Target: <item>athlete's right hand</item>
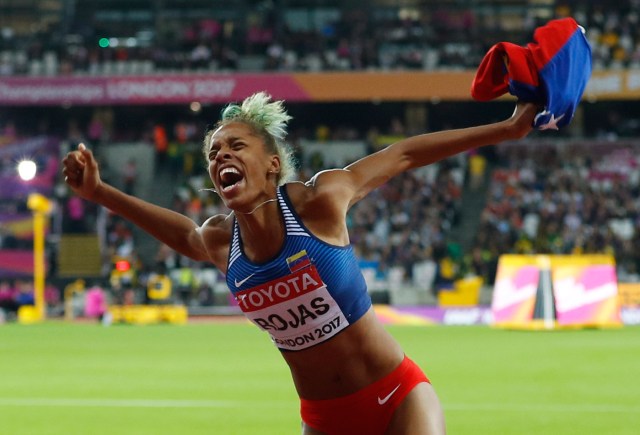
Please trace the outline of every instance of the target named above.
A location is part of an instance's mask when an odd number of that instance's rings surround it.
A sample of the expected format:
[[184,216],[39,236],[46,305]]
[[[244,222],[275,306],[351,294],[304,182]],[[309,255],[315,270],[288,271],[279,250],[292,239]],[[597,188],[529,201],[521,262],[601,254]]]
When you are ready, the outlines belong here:
[[63,160],[63,168],[62,172],[65,178],[65,181],[75,194],[85,199],[90,200],[94,199],[97,191],[102,182],[99,174],[98,165],[91,151],[87,149],[85,145],[81,143],[78,146],[77,150],[69,152]]
[[512,116],[509,120],[509,132],[513,139],[521,139],[528,135],[532,131],[534,119],[540,108],[538,104],[518,101],[514,112]]

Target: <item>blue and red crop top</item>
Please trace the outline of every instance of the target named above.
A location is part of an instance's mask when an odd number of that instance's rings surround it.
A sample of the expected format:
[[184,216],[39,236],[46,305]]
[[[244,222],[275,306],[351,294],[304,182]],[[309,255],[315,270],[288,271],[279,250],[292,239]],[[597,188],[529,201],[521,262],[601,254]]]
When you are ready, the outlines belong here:
[[315,237],[304,225],[291,204],[285,188],[281,186],[277,192],[278,203],[285,223],[285,241],[279,253],[272,259],[263,263],[252,262],[244,255],[238,223],[234,221],[232,242],[230,248],[226,282],[246,317],[270,335],[275,345],[282,350],[302,350],[326,341],[355,322],[366,313],[371,306],[371,299],[367,291],[366,284],[351,246],[334,246]]

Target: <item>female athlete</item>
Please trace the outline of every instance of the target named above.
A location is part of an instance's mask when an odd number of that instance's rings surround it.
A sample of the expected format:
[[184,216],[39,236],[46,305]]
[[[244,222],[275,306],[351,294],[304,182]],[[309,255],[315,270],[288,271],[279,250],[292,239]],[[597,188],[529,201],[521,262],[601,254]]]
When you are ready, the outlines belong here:
[[421,369],[406,356],[401,347],[378,321],[348,238],[346,215],[352,206],[370,192],[401,172],[429,164],[476,147],[524,137],[530,132],[537,106],[518,102],[514,114],[504,121],[481,126],[420,135],[401,140],[344,168],[319,172],[309,182],[291,182],[293,167],[284,143],[289,118],[280,101],[272,101],[266,93],[258,93],[237,104],[227,105],[218,124],[206,134],[203,148],[213,186],[232,213],[211,217],[201,225],[182,215],[126,194],[103,182],[91,151],[81,145],[63,159],[65,180],[73,191],[82,198],[98,203],[129,220],[177,251],[195,260],[211,262],[226,275],[227,284],[247,318],[268,333],[289,366],[295,387],[300,398],[303,434],[445,434],[444,414],[434,389]]

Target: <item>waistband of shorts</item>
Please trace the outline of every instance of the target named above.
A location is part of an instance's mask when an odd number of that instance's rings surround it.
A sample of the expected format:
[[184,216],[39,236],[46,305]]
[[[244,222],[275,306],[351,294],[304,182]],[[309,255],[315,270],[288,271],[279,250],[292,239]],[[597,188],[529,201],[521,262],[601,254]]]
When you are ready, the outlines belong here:
[[[311,400],[302,398],[300,400],[302,405],[307,404],[311,405],[317,409],[333,409],[337,407],[347,406],[348,404],[352,404],[361,400],[365,400],[373,394],[377,394],[379,389],[390,379],[397,379],[403,377],[407,371],[417,366],[410,358],[405,355],[402,361],[393,371],[382,378],[355,392],[348,395],[330,399]],[[425,377],[426,381],[429,382],[428,378]]]

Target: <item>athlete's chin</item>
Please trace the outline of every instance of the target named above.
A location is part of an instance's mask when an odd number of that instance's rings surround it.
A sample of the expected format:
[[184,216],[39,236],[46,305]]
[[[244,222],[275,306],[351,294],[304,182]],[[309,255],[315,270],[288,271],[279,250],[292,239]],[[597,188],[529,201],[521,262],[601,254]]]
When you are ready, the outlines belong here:
[[227,196],[223,197],[225,204],[230,210],[242,212],[245,208],[249,207],[250,201],[245,198],[246,196],[239,193],[238,194],[232,195]]
[[224,202],[227,208],[233,211],[238,211],[242,209],[243,207],[242,202],[238,200],[235,198],[226,198],[225,197]]

